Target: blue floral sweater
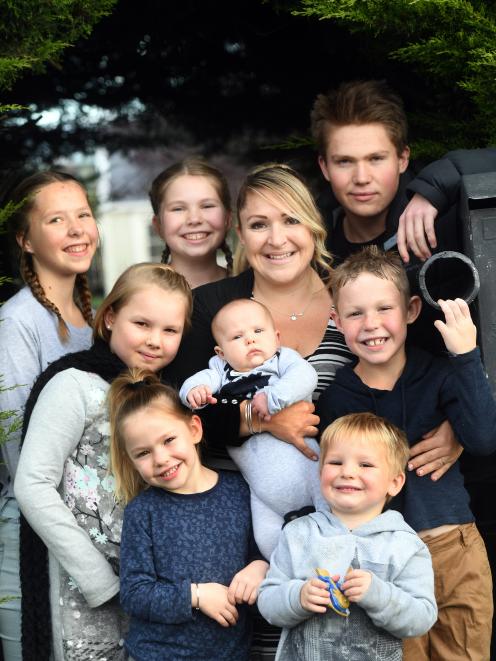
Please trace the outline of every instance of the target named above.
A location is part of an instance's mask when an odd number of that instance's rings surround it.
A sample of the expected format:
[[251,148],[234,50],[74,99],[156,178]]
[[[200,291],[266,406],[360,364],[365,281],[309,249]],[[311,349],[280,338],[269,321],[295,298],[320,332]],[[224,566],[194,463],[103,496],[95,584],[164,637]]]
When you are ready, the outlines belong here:
[[259,558],[253,539],[251,524],[248,486],[239,474],[220,472],[217,484],[206,492],[195,494],[175,494],[159,488],[149,488],[134,499],[125,510],[121,546],[121,605],[131,616],[131,623],[125,646],[135,661],[158,661],[185,659],[200,661],[247,661],[249,652],[250,640],[249,612],[245,605],[238,606],[239,620],[235,626],[224,628],[212,619],[191,607],[191,583],[215,582],[228,586],[235,574],[252,560]]

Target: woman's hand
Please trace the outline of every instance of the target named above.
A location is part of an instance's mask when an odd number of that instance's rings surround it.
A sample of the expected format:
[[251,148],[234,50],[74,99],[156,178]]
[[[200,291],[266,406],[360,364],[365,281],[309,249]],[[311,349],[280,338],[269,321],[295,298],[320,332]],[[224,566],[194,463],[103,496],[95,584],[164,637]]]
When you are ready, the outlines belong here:
[[247,603],[251,605],[255,603],[258,595],[258,589],[260,584],[265,577],[269,564],[263,560],[254,560],[236,574],[232,580],[228,590],[228,598],[231,604],[236,604]]
[[409,471],[415,470],[418,476],[422,476],[431,473],[431,480],[436,481],[444,475],[458,459],[464,449],[457,441],[450,423],[446,420],[440,426],[424,435],[422,440],[410,448],[410,460],[407,467]]
[[313,460],[317,460],[318,458],[314,451],[307,446],[304,439],[306,436],[313,437],[318,433],[317,426],[319,422],[319,417],[314,414],[315,407],[312,403],[304,401],[300,401],[284,409],[272,416],[270,422],[262,422],[262,430],[270,433],[279,439],[293,445],[306,456]]

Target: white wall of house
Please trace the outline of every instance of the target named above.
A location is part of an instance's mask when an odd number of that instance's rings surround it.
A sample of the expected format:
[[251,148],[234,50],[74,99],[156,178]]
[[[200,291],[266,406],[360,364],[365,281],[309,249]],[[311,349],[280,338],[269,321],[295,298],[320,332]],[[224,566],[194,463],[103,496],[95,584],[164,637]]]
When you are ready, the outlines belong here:
[[151,226],[151,210],[149,200],[145,199],[109,201],[99,205],[98,219],[100,228],[104,294],[107,294],[117,278],[127,267],[140,262],[151,261],[160,261],[157,257],[157,244],[161,243],[158,237],[154,237]]

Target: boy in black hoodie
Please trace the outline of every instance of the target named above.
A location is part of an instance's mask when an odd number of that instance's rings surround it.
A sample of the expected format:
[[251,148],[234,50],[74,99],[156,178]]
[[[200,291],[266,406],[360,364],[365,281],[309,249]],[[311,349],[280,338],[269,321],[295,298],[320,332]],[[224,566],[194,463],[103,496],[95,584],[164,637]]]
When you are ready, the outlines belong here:
[[[350,257],[334,271],[331,284],[335,308],[335,319],[357,361],[338,370],[335,380],[321,396],[318,405],[321,430],[337,418],[349,413],[371,411],[388,419],[406,432],[410,446],[419,441],[424,433],[448,419],[462,445],[473,454],[486,455],[496,451],[496,408],[476,345],[476,330],[464,300],[438,301],[447,320],[434,322],[449,352],[449,357],[435,357],[422,350],[405,346],[407,327],[419,315],[421,304],[419,297],[410,297],[407,277],[398,256],[381,252],[374,246]],[[477,530],[459,467],[457,463],[437,482],[410,473],[399,501],[393,504],[427,544],[433,559],[439,619],[427,635],[404,642],[404,658],[408,661],[438,658],[454,661],[490,659],[491,622],[493,610],[491,576],[484,544]]]

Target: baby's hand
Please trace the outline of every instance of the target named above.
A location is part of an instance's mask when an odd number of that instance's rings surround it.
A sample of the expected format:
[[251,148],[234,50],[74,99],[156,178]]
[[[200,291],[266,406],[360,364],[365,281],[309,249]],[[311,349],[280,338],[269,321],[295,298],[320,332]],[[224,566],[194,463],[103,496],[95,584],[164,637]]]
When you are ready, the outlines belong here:
[[467,304],[464,300],[458,298],[454,300],[444,300],[440,299],[438,302],[445,316],[446,323],[440,320],[436,320],[434,324],[441,334],[447,349],[454,354],[461,354],[466,353],[472,350],[476,347],[476,327],[472,321],[469,308]]
[[233,578],[228,590],[228,598],[231,604],[236,604],[247,603],[251,605],[255,603],[258,595],[258,589],[260,584],[265,577],[269,564],[263,560],[256,560],[247,565],[244,569],[240,570]]
[[372,576],[370,572],[358,569],[353,569],[346,574],[345,579],[341,587],[343,592],[350,602],[359,602],[363,597],[369,588],[372,580]]
[[[305,610],[316,613],[326,613],[330,598],[326,583],[318,579],[310,579],[305,582],[300,591],[300,603]],[[338,577],[332,577],[334,578],[338,579]]]
[[268,406],[268,399],[266,393],[262,391],[258,391],[254,396],[252,400],[252,411],[256,412],[261,420],[270,421],[271,417],[269,413]]
[[217,583],[205,583],[199,585],[200,598],[199,599],[199,606],[201,611],[224,627],[235,625],[238,619],[238,612],[235,606],[228,600],[228,587]]
[[199,408],[208,404],[215,404],[218,400],[212,396],[212,391],[208,386],[204,385],[200,385],[193,388],[188,392],[187,396],[187,400],[192,409]]

